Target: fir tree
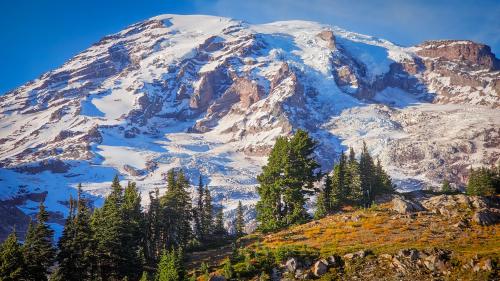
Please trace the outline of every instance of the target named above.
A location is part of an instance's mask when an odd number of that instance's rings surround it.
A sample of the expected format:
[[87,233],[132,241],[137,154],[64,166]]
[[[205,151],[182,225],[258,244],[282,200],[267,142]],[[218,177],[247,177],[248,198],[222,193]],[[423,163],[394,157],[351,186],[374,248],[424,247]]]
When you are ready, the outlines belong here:
[[36,224],[30,223],[25,241],[23,247],[23,255],[27,265],[27,269],[28,279],[33,280],[47,280],[47,275],[49,272],[50,266],[52,266],[55,256],[55,249],[52,244],[53,236],[54,232],[47,224],[49,216],[48,212],[45,209],[43,202],[39,205],[39,211],[36,218],[37,222]]
[[236,214],[235,229],[235,233],[237,237],[240,237],[244,235],[244,230],[245,226],[243,209],[241,201],[240,202],[239,200]]
[[74,249],[74,246],[76,234],[75,219],[76,221],[76,203],[71,196],[69,202],[69,213],[66,219],[63,231],[61,236],[58,242],[58,248],[59,250],[56,257],[56,261],[58,262],[58,266],[57,270],[50,280],[79,280],[78,275],[81,273],[77,270],[80,257],[79,257]]
[[126,276],[133,280],[137,279],[141,273],[141,264],[140,255],[142,240],[142,230],[144,227],[143,215],[141,209],[141,198],[135,183],[130,181],[124,191],[124,200],[122,208],[122,215],[124,224],[123,228],[122,255],[124,261],[121,265],[121,270],[120,268],[121,275]]
[[314,215],[315,220],[316,219],[320,219],[324,217],[328,214],[326,205],[325,200],[326,197],[324,192],[320,192],[317,197],[316,208]]
[[149,196],[150,198],[150,204],[148,209],[145,215],[146,219],[145,239],[144,244],[144,254],[147,262],[151,265],[156,265],[158,261],[161,249],[161,238],[162,226],[160,221],[161,215],[161,211],[159,199],[159,191],[157,187],[154,192],[150,192]]
[[260,196],[260,199],[256,206],[257,214],[257,219],[260,223],[260,229],[264,231],[274,230],[287,225],[295,224],[305,222],[308,216],[305,210],[305,195],[313,193],[313,182],[317,180],[318,176],[315,171],[319,166],[314,159],[313,155],[316,144],[304,130],[298,130],[292,138],[278,137],[269,157],[267,165],[263,167],[263,172],[257,177],[259,184],[257,190]]
[[377,159],[377,163],[374,169],[375,184],[375,188],[373,192],[373,196],[375,196],[381,194],[393,193],[395,190],[394,185],[393,185],[390,177],[389,176],[382,167],[380,159]]
[[58,242],[58,247],[59,251],[56,257],[58,268],[51,280],[89,280],[92,275],[92,254],[93,256],[92,232],[90,226],[90,214],[87,203],[82,194],[81,183],[78,187],[78,196],[76,201],[70,197],[69,204],[69,213],[67,217],[62,235]]
[[149,276],[147,272],[145,271],[143,271],[143,272],[140,279],[138,280],[141,281],[149,281]]
[[213,211],[212,199],[210,191],[208,187],[209,186],[206,186],[204,192],[203,202],[202,217],[201,215],[202,232],[204,237],[208,237],[213,231],[214,226]]
[[346,165],[347,165],[345,154],[342,152],[338,163],[334,167],[331,182],[332,187],[331,188],[332,192],[331,193],[330,199],[334,208],[338,208],[342,203],[344,203],[349,196],[350,192],[348,185],[347,174],[347,169]]
[[197,190],[197,203],[193,213],[194,217],[194,227],[196,236],[201,242],[205,239],[203,231],[203,209],[204,211],[203,202],[204,192],[202,176],[200,173]]
[[447,194],[451,193],[452,192],[451,187],[449,181],[445,179],[442,184],[441,188],[441,192]]
[[25,268],[26,270],[26,265],[24,261],[23,254],[21,249],[21,245],[19,244],[15,230],[13,230],[6,240],[1,244],[0,249],[0,280],[5,281],[12,281],[23,280],[26,275]]
[[234,268],[232,264],[231,260],[232,259],[226,258],[223,263],[223,275],[227,280],[231,280],[233,278],[234,274]]
[[363,148],[360,157],[359,166],[361,182],[361,187],[363,196],[362,203],[364,207],[368,207],[371,203],[371,202],[374,197],[374,192],[373,190],[375,186],[374,177],[374,163],[372,158],[368,150],[365,142],[363,142]]
[[95,210],[91,220],[92,228],[96,245],[95,254],[97,265],[97,274],[102,280],[116,279],[120,279],[125,276],[122,271],[125,263],[125,257],[122,256],[124,250],[123,248],[124,234],[125,236],[124,219],[122,210],[124,199],[123,194],[123,190],[119,182],[118,175],[113,180],[111,193],[106,198],[102,208]]
[[158,264],[156,280],[159,281],[177,281],[181,280],[179,274],[177,267],[177,264],[175,251],[171,251],[169,252],[164,249],[161,256],[160,260]]
[[227,234],[227,232],[224,226],[223,214],[223,210],[221,207],[216,213],[215,224],[213,228],[213,232],[216,236],[216,237],[220,239],[224,238]]
[[168,174],[168,185],[166,194],[160,198],[162,229],[162,238],[164,243],[163,247],[181,247],[185,246],[192,236],[191,222],[192,218],[192,210],[191,199],[187,190],[188,186],[188,182],[183,172],[181,171],[177,172],[171,169]]
[[469,178],[466,190],[467,195],[491,196],[495,194],[499,188],[500,183],[498,179],[499,177],[495,168],[491,169],[482,167],[475,170],[471,168],[469,175]]

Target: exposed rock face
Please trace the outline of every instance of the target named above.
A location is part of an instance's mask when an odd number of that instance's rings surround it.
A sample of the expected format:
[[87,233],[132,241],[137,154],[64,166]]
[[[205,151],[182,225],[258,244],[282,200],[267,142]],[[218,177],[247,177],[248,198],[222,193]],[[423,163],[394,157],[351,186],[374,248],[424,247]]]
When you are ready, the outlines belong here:
[[490,47],[486,45],[477,43],[470,41],[443,40],[441,41],[428,41],[418,46],[417,54],[422,57],[435,58],[442,60],[448,60],[462,62],[469,64],[472,67],[483,68],[489,70],[496,70],[500,69],[500,62],[491,51]]
[[325,31],[321,31],[317,36],[326,42],[327,42],[328,46],[328,48],[332,49],[332,50],[336,48],[335,43],[335,37],[332,31],[328,30],[323,30]]

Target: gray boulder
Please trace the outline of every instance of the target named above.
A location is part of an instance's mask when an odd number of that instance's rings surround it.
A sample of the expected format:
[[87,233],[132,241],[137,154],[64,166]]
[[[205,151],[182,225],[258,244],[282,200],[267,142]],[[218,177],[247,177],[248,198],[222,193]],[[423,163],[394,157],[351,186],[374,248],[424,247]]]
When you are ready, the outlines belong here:
[[425,208],[419,203],[408,200],[401,197],[395,197],[392,201],[392,210],[397,212],[401,214],[409,214],[409,213],[425,211]]

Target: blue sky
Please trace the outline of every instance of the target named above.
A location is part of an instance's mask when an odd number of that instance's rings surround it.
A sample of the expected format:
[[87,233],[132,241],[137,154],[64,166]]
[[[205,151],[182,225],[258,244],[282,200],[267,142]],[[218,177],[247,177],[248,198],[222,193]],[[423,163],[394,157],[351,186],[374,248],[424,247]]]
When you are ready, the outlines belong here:
[[365,0],[306,0],[302,1],[294,0],[151,0],[52,0],[48,1],[32,0],[1,0],[0,9],[2,15],[0,19],[0,93],[10,90],[28,81],[36,78],[43,73],[57,67],[107,34],[114,33],[135,22],[163,13],[220,15],[245,20],[252,23],[268,22],[277,20],[298,19],[311,20],[336,25],[348,30],[384,38],[402,45],[417,44],[425,40],[436,39],[469,39],[490,45],[499,58],[500,54],[500,0]]

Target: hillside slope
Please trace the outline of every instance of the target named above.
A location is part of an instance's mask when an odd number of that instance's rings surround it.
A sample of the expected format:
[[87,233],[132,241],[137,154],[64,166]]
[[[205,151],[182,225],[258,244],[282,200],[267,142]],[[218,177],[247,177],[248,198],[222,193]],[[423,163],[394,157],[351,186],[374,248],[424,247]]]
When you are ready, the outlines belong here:
[[[255,278],[265,272],[275,280],[485,280],[495,280],[499,277],[500,245],[499,224],[500,212],[498,199],[487,199],[479,197],[467,197],[463,195],[413,196],[416,194],[406,194],[406,198],[398,196],[391,201],[385,200],[369,209],[349,210],[301,225],[293,226],[278,232],[266,235],[257,233],[246,237],[240,241],[241,247],[236,257],[230,247],[222,248],[220,252],[212,250],[210,258],[201,253],[194,253],[190,258],[191,268],[197,270],[202,261],[209,263],[212,267],[212,275],[225,275],[222,264],[226,258],[233,258],[234,276],[240,275],[240,280],[259,280]],[[421,205],[421,211],[413,211],[402,209],[401,200]],[[493,221],[479,221],[477,216],[480,212],[490,214]]]

